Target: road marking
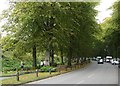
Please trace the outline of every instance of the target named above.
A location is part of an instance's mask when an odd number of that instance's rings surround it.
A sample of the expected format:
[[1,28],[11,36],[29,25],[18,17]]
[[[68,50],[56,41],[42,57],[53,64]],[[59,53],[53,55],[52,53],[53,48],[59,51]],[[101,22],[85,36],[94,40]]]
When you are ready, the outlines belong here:
[[92,74],[87,77],[90,78],[95,75],[93,74]]
[[82,80],[79,82],[75,84],[80,84],[84,82],[86,80]]

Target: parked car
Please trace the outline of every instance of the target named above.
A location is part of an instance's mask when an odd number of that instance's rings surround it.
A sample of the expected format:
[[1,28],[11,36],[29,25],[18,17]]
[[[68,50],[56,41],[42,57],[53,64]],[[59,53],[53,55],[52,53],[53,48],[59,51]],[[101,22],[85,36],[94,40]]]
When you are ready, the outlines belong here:
[[110,61],[113,66],[114,64],[114,60],[112,58]]
[[117,61],[114,61],[114,65],[119,65],[119,61],[115,60]]
[[106,56],[106,62],[109,63],[110,63],[111,59],[113,59],[113,57],[111,56]]
[[97,61],[101,60],[103,58],[100,56],[98,56],[96,57]]
[[98,60],[94,57],[93,56],[92,61],[96,61]]
[[113,60],[110,60],[111,64],[114,65],[119,65],[119,61],[115,60],[111,59]]
[[106,62],[106,58],[102,59],[105,61],[103,62]]
[[99,61],[98,59],[98,64],[103,64],[104,62],[103,58],[102,60],[101,58]]
[[106,62],[110,62],[110,60],[108,59],[106,59]]

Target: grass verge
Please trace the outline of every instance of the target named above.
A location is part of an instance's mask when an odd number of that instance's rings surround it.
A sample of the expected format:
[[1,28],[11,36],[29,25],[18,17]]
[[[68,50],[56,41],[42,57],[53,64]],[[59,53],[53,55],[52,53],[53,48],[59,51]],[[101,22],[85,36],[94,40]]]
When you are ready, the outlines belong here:
[[19,81],[17,81],[16,76],[2,80],[2,85],[5,86],[9,86],[6,84],[24,84],[30,82],[39,80],[43,79],[54,76],[59,75],[65,73],[75,70],[82,68],[88,65],[89,64],[84,64],[84,65],[76,67],[77,68],[72,68],[72,69],[71,71],[71,68],[68,68],[66,72],[66,70],[64,70],[60,72],[52,72],[51,74],[48,72],[40,72],[39,71],[38,76],[37,78],[36,73],[28,74],[20,75],[19,79],[21,80]]
[[22,84],[28,82],[34,81],[40,79],[47,77],[54,76],[52,75],[57,75],[58,73],[59,72],[55,72],[50,75],[48,72],[42,73],[41,72],[37,75],[39,76],[37,78],[36,73],[30,74],[25,74],[20,76],[19,79],[21,80],[17,81],[16,78],[16,76],[6,79],[2,80],[2,84]]

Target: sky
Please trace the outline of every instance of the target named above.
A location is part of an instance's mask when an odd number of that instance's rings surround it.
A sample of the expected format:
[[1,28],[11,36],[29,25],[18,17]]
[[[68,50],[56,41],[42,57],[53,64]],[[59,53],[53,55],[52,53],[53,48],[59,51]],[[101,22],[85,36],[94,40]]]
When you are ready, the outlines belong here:
[[99,24],[100,22],[101,24],[106,17],[111,17],[112,12],[113,11],[109,9],[109,11],[108,8],[110,8],[112,5],[116,0],[108,0],[110,1],[106,0],[101,0],[101,1],[100,5],[95,8],[99,11],[99,12],[97,17],[96,17],[98,20]]
[[[98,23],[102,23],[103,21],[106,17],[110,17],[112,12],[112,10],[108,10],[109,7],[112,6],[112,5],[115,0],[108,0],[110,1],[106,0],[101,0],[101,1],[100,5],[95,8],[95,10],[96,8],[99,12],[96,18]],[[9,8],[8,1],[9,0],[0,0],[0,16],[2,13],[2,11]],[[0,21],[0,32],[1,30],[1,26],[6,22],[4,21]],[[6,34],[2,32],[2,36],[3,36]]]
[[[9,8],[8,4],[8,0],[0,0],[0,17],[2,15],[2,11]],[[0,21],[0,33],[1,31],[1,26],[6,22],[4,21]],[[4,34],[2,31],[2,36],[6,35],[5,31]]]
[[8,1],[6,0],[0,0],[0,14],[1,14],[3,10],[8,8]]

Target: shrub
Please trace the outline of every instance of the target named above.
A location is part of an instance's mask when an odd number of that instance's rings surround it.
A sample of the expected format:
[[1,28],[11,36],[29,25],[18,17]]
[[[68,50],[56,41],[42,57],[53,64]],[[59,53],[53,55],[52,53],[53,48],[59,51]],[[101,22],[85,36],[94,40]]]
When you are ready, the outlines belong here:
[[50,69],[52,71],[50,72],[55,72],[56,70],[56,68],[49,66],[44,66],[40,68],[42,72],[49,72]]
[[[14,71],[19,70],[21,69],[20,64],[21,61],[18,59],[17,59],[6,58],[2,59],[2,72],[10,71]],[[27,68],[31,69],[29,68],[32,68],[32,64],[31,66],[32,62],[26,61],[25,62],[24,68],[26,69]]]

